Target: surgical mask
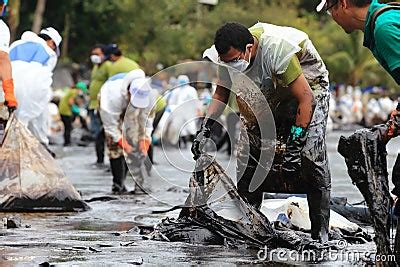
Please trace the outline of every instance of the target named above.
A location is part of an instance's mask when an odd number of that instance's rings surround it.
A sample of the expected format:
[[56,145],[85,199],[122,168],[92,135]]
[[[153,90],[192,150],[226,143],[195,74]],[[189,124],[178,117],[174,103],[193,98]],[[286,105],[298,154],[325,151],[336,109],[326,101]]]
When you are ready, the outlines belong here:
[[240,72],[244,72],[248,67],[250,64],[251,56],[251,52],[250,50],[249,61],[247,61],[244,59],[239,59],[231,62],[225,63],[226,65],[235,69]]
[[225,63],[226,65],[235,69],[240,72],[244,72],[248,67],[250,63],[243,59],[241,59],[233,62]]
[[92,55],[91,54],[90,59],[93,64],[100,64],[102,61],[101,57],[98,55]]

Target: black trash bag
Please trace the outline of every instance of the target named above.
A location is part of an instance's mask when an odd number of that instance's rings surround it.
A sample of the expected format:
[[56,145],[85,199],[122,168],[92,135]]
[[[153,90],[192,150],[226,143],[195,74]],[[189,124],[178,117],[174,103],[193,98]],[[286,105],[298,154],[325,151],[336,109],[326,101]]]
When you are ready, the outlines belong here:
[[268,219],[258,210],[252,206],[239,195],[236,188],[231,179],[225,173],[221,166],[214,161],[211,156],[203,155],[197,161],[196,168],[190,180],[190,193],[177,219],[165,219],[155,227],[155,231],[151,235],[152,239],[171,241],[220,245],[235,247],[241,246],[258,248],[266,246],[287,248],[300,251],[306,249],[326,249],[329,245],[323,245],[313,240],[305,234],[299,234],[292,230],[284,231],[278,231],[274,229]]
[[29,130],[16,119],[11,119],[3,143],[0,147],[0,212],[48,212],[83,211],[91,208],[82,200],[80,195],[64,174],[53,158],[46,149],[29,131]]
[[341,136],[338,147],[338,151],[345,159],[349,174],[353,182],[360,191],[365,199],[369,209],[375,232],[374,240],[377,247],[377,253],[381,255],[392,255],[389,233],[390,227],[389,213],[390,205],[390,195],[388,182],[386,142],[384,138],[384,134],[387,129],[387,125],[379,125],[369,129],[362,129],[357,131],[352,135],[347,138]]

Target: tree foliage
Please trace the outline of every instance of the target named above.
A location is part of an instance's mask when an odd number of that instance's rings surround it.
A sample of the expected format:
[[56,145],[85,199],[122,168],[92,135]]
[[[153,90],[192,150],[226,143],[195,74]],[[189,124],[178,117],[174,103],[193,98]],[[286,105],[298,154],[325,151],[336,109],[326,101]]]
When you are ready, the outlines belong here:
[[[228,21],[237,21],[249,27],[259,21],[295,27],[307,32],[329,68],[331,80],[356,85],[378,85],[382,84],[398,89],[393,81],[377,63],[368,50],[362,47],[362,33],[349,36],[325,14],[317,14],[314,10],[320,0],[220,0],[217,6],[209,6],[200,4],[195,0],[68,0],[48,0],[43,19],[43,27],[52,26],[58,29],[68,37],[68,51],[64,51],[65,60],[77,62],[86,62],[91,47],[97,43],[118,43],[126,55],[138,61],[149,74],[156,73],[158,63],[166,67],[187,59],[200,59],[203,50],[209,47],[213,42],[214,33],[219,26]],[[31,29],[37,1],[22,0],[20,4],[19,16],[18,37],[23,31]]]

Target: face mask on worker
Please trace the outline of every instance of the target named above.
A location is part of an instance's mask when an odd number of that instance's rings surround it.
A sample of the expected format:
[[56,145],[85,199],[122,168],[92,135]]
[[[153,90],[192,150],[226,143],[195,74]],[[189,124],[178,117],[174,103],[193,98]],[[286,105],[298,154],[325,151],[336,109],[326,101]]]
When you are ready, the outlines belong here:
[[246,51],[250,51],[249,52],[248,62],[245,58],[246,58],[246,53],[245,51],[245,56],[243,59],[239,58],[229,62],[225,63],[226,65],[235,69],[239,71],[239,72],[243,72],[247,69],[250,64],[251,56],[251,45],[247,45],[246,47]]
[[90,59],[93,64],[100,64],[102,61],[101,57],[98,55],[92,55],[91,54]]

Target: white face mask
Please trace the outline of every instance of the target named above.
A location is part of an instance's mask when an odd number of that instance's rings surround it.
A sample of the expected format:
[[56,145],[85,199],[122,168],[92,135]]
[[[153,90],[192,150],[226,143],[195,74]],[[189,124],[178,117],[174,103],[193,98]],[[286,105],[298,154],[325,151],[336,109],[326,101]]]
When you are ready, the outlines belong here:
[[90,59],[93,64],[100,64],[102,61],[101,57],[98,55],[92,55],[91,54]]
[[251,55],[251,51],[250,49],[249,60],[249,61],[244,60],[246,59],[239,59],[231,62],[225,63],[226,65],[235,69],[240,72],[244,72],[248,67],[250,65]]
[[248,67],[250,64],[251,63],[243,59],[239,59],[239,60],[233,62],[225,63],[226,65],[235,69],[240,72],[244,72]]

